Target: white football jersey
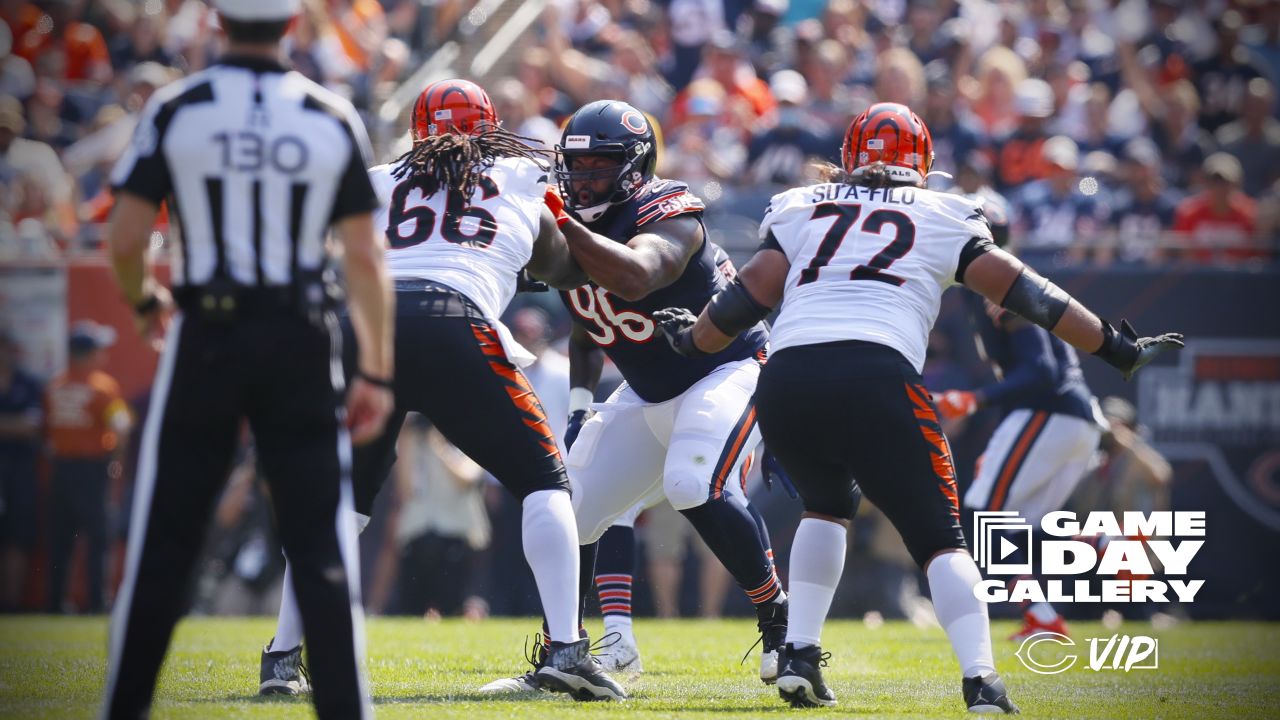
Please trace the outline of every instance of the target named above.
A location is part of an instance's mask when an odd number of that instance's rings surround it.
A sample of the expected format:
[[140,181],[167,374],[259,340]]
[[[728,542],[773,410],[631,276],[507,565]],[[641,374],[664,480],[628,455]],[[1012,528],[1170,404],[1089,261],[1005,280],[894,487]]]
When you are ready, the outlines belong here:
[[529,261],[538,229],[549,172],[534,161],[522,158],[502,158],[483,174],[469,206],[465,207],[457,190],[439,191],[426,198],[411,178],[398,179],[392,174],[393,165],[379,165],[368,171],[382,204],[374,216],[375,227],[388,235],[386,260],[391,277],[434,280],[451,287],[475,302],[489,320],[496,320],[515,294],[517,274]]
[[870,188],[835,182],[788,190],[773,197],[760,228],[762,240],[772,234],[790,262],[780,313],[770,333],[772,352],[788,347],[844,340],[862,340],[883,344],[900,351],[919,373],[923,367],[928,336],[938,314],[942,293],[954,283],[961,251],[974,237],[991,238],[989,226],[971,199],[916,187]]

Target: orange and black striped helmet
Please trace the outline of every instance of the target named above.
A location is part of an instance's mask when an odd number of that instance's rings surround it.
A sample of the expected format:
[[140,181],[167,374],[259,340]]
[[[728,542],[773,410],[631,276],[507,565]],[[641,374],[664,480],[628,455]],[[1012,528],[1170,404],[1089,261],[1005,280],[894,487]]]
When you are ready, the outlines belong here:
[[852,121],[846,133],[842,151],[843,168],[852,175],[859,168],[879,162],[883,162],[890,181],[923,185],[934,158],[933,144],[929,130],[921,119],[904,104],[882,102],[874,104]]
[[420,95],[414,105],[412,118],[414,139],[452,132],[463,134],[473,134],[487,128],[496,127],[498,123],[493,104],[484,89],[472,82],[460,79],[449,79],[432,83]]

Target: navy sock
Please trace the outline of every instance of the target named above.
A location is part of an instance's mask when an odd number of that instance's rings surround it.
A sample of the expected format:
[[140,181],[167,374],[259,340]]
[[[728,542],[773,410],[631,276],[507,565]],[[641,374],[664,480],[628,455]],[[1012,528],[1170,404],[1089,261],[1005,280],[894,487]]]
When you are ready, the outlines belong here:
[[636,560],[636,546],[634,528],[626,526],[611,526],[598,541],[598,553],[594,577],[601,611],[607,623],[612,619],[630,621],[632,613],[632,583]]
[[580,564],[579,589],[581,594],[578,617],[580,628],[583,624],[583,617],[585,612],[586,600],[594,585],[594,579],[598,548],[601,543],[597,542],[580,546]]
[[693,525],[703,539],[755,605],[769,603],[782,595],[782,588],[768,556],[756,521],[748,511],[727,497],[720,497],[708,501],[702,505],[680,511]]
[[757,525],[761,541],[765,550],[766,556],[769,559],[771,566],[774,565],[774,555],[768,530],[763,517],[755,505],[748,503],[746,509]]

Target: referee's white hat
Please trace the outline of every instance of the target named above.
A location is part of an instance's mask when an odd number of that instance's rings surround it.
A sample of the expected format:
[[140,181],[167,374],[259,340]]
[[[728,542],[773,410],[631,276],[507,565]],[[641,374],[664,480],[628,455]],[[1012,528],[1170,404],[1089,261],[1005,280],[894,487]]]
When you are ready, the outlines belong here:
[[216,0],[215,7],[222,16],[232,20],[248,22],[265,22],[287,20],[300,12],[301,0]]

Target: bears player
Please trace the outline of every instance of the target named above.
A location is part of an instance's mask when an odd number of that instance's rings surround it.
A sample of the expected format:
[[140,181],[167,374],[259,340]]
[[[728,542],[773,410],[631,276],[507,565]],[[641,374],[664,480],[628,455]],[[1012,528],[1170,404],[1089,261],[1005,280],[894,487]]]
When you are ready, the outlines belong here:
[[[655,178],[656,136],[647,116],[622,101],[603,100],[584,105],[567,121],[558,150],[557,176],[566,207],[573,215],[558,219],[576,261],[592,282],[561,295],[575,321],[570,340],[571,417],[565,441],[573,440],[567,460],[583,557],[584,589],[592,576],[597,540],[622,515],[657,488],[692,524],[754,604],[764,644],[760,674],[765,683],[775,680],[777,650],[785,631],[786,599],[755,520],[742,504],[730,498],[737,471],[759,441],[752,398],[769,332],[760,321],[718,353],[694,360],[678,356],[659,336],[649,313],[676,303],[699,308],[725,284],[701,219],[703,204],[683,183]],[[592,404],[605,353],[612,359],[626,381],[604,403]],[[532,690],[528,675],[486,685],[489,692]]]
[[[1014,510],[1035,528],[1046,513],[1061,509],[1091,465],[1106,423],[1085,381],[1075,350],[1042,328],[978,296],[966,295],[980,350],[997,368],[999,380],[975,390],[944,390],[933,397],[943,418],[964,418],[986,406],[1001,406],[1007,413],[988,442],[973,483],[963,497],[963,507],[975,511]],[[1024,612],[1024,626],[1010,638],[1018,642],[1037,632],[1069,633],[1064,621],[1048,602],[1031,603]],[[1010,227],[1005,207],[996,199],[969,196],[983,211],[997,247],[1007,247]]]
[[[396,357],[407,370],[394,380],[395,409],[382,436],[355,453],[353,471],[359,527],[367,525],[375,496],[395,461],[395,444],[407,412],[421,412],[453,443],[523,501],[523,545],[538,588],[551,638],[541,676],[543,688],[572,693],[576,699],[622,699],[626,694],[589,654],[589,641],[578,636],[578,535],[564,466],[541,404],[518,366],[534,359],[516,343],[498,319],[516,291],[517,275],[524,269],[555,287],[575,287],[585,280],[569,254],[552,209],[545,204],[549,168],[516,136],[501,129],[487,93],[475,83],[454,79],[433,83],[420,95],[413,109],[413,147],[395,163],[370,169],[370,177],[386,203],[374,216],[390,240],[385,259],[396,284]],[[301,631],[287,572],[277,634],[263,651],[261,692],[296,694],[307,682],[299,672]]]
[[796,706],[837,704],[820,671],[830,657],[819,645],[821,630],[843,569],[847,529],[863,492],[891,520],[928,579],[935,611],[962,669],[962,695],[970,711],[1018,713],[994,668],[986,606],[972,594],[980,575],[964,541],[950,450],[920,376],[928,338],[945,288],[958,283],[1119,368],[1127,378],[1164,350],[1183,345],[1179,334],[1140,339],[1126,321],[1118,331],[995,244],[983,215],[968,198],[928,190],[924,185],[934,156],[928,130],[916,114],[901,104],[875,103],[846,129],[841,168],[827,168],[828,181],[775,195],[760,228],[763,244],[733,284],[718,293],[697,316],[681,307],[653,314],[673,348],[692,358],[722,351],[782,302],[771,336],[772,351],[755,396],[763,437],[799,490],[806,508],[791,551],[791,614],[777,683],[781,697]]

